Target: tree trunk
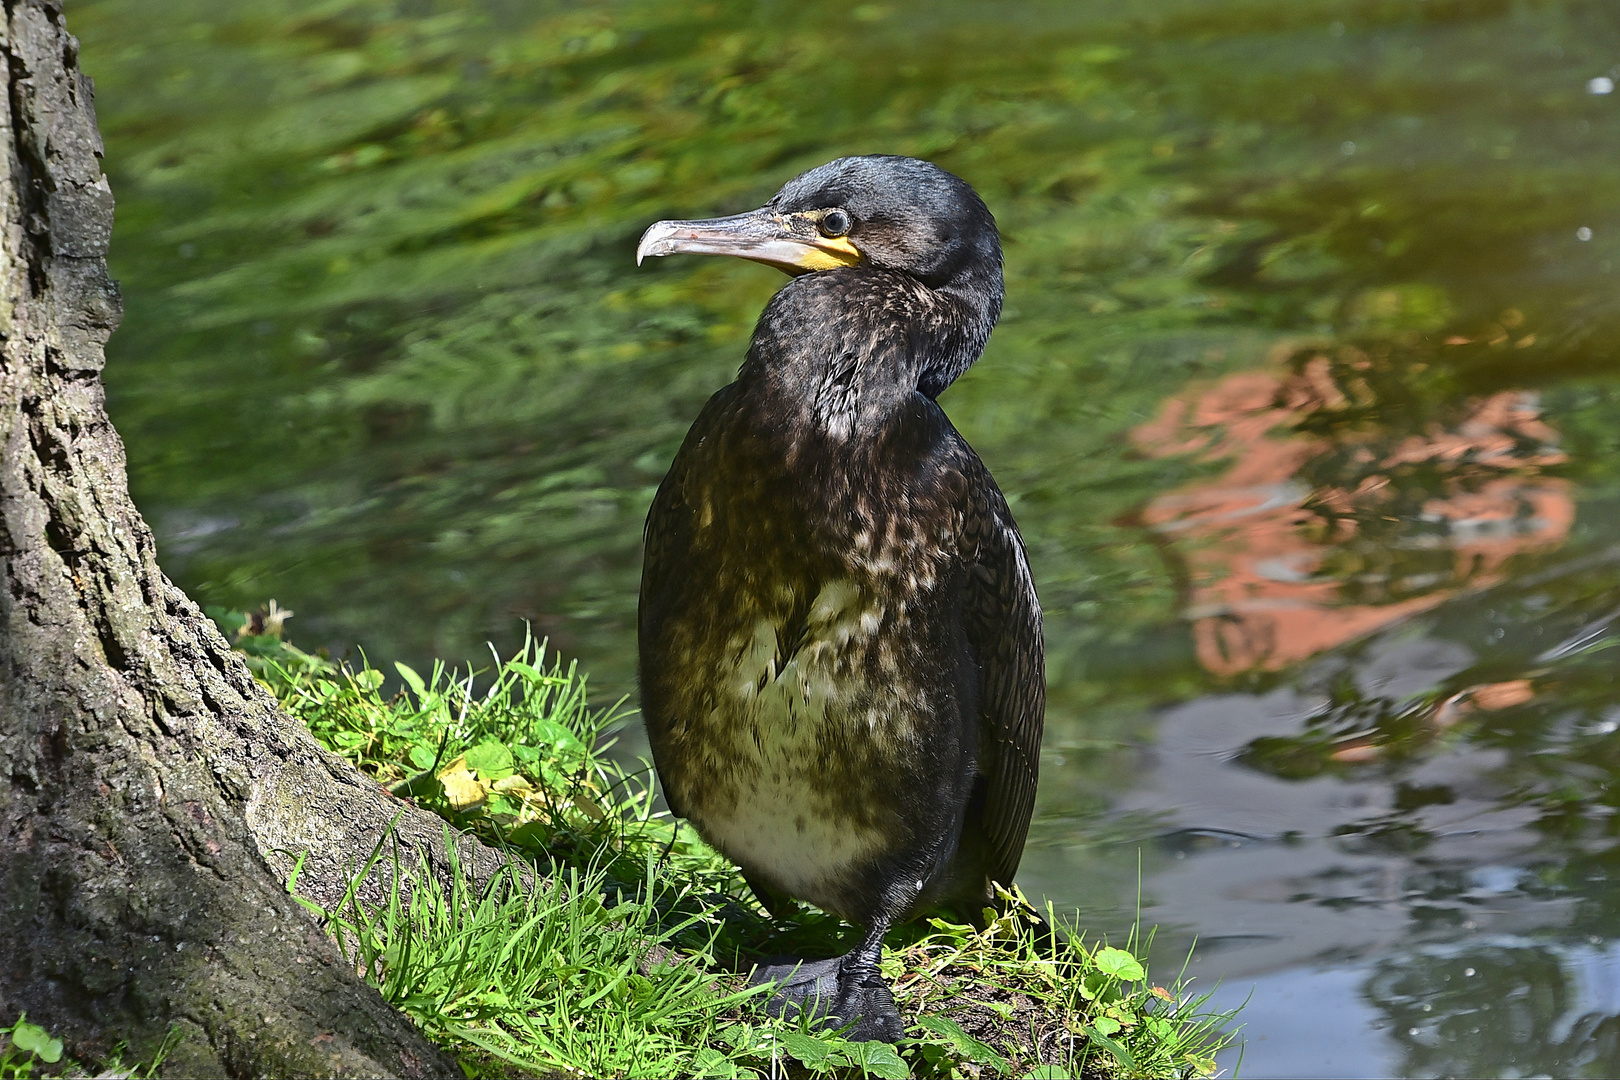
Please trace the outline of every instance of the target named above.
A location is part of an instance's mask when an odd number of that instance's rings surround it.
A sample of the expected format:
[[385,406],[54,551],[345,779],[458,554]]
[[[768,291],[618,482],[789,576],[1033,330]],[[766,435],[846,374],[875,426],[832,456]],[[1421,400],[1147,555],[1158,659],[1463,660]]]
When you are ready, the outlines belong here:
[[[77,70],[77,43],[65,30],[59,2],[5,0],[0,49],[8,70],[0,158],[0,751],[0,1023],[23,1011],[67,1040],[71,1054],[92,1060],[122,1038],[136,1057],[151,1053],[173,1025],[184,1036],[164,1067],[170,1075],[459,1075],[458,1068],[344,964],[325,932],[284,890],[285,874],[305,851],[299,890],[330,905],[392,821],[405,859],[444,868],[443,822],[405,806],[320,747],[278,708],[206,617],[160,572],[152,535],[128,497],[123,447],[106,414],[99,371],[122,305],[104,261],[113,218],[113,196],[101,172],[90,82]],[[477,847],[462,857],[485,867],[494,855]]]

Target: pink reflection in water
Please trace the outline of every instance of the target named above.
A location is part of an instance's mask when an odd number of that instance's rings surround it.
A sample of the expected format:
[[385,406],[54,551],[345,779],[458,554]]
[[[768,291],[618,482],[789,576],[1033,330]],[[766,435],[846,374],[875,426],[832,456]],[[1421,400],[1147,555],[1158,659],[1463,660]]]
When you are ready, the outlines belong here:
[[[1370,362],[1348,349],[1349,364],[1316,354],[1292,372],[1249,371],[1230,375],[1205,392],[1170,399],[1157,418],[1132,432],[1137,446],[1154,457],[1197,452],[1204,460],[1232,462],[1220,477],[1157,498],[1141,512],[1141,521],[1167,539],[1190,570],[1187,615],[1193,620],[1198,658],[1215,674],[1280,668],[1434,606],[1463,588],[1491,583],[1510,555],[1562,542],[1576,513],[1568,482],[1542,471],[1565,460],[1531,393],[1507,390],[1473,402],[1459,422],[1408,435],[1369,425],[1346,424],[1327,435],[1301,435],[1296,428],[1312,414],[1368,402],[1366,381],[1343,375]],[[1330,453],[1347,463],[1333,483],[1310,484],[1300,474]],[[1336,555],[1352,555],[1359,542],[1359,557],[1338,560],[1348,566],[1364,563],[1370,549],[1387,564],[1387,571],[1347,573],[1333,565]],[[1429,553],[1422,573],[1400,573]],[[1451,553],[1436,571],[1435,550]],[[1413,477],[1427,471],[1428,488]]]

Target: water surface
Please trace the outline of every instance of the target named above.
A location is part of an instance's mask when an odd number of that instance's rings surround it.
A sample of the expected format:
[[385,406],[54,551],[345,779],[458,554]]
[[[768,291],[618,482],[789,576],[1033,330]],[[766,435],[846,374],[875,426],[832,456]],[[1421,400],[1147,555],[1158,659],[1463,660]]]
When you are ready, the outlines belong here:
[[633,615],[644,507],[701,402],[735,370],[757,311],[782,279],[754,264],[685,258],[633,266],[634,237],[654,218],[734,212],[757,204],[790,175],[842,153],[925,155],[971,180],[995,211],[1007,244],[1008,308],[983,360],[941,400],[1007,490],[1028,542],[1045,612],[1052,694],[1040,800],[1021,883],[1115,936],[1141,911],[1168,966],[1199,941],[1189,973],[1248,1010],[1246,1075],[1612,1074],[1620,1069],[1620,694],[1611,647],[1620,637],[1620,394],[1613,343],[1620,328],[1620,12],[1605,0],[1090,0],[1086,3],[546,3],[512,0],[78,0],[68,11],[97,93],[119,218],[111,256],[128,308],[105,372],[137,499],[158,532],[164,568],[203,603],[291,607],[294,640],[380,660],[475,659],[533,626],[591,671],[599,694],[633,693]]

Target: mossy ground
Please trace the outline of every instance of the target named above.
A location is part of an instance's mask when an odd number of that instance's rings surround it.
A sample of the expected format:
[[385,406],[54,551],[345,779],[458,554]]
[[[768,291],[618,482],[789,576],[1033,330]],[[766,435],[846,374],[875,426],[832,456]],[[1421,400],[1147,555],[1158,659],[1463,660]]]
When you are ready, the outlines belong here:
[[[1138,957],[1145,943],[1087,944],[1050,909],[1044,923],[1021,898],[983,930],[932,918],[895,930],[884,962],[909,1035],[899,1047],[857,1043],[764,1015],[762,994],[742,977],[756,958],[774,954],[831,956],[848,948],[849,926],[809,908],[775,921],[759,909],[731,865],[655,806],[650,768],[620,765],[610,753],[613,730],[629,718],[618,708],[592,709],[582,675],[533,642],[481,673],[395,668],[404,686],[388,694],[381,670],[340,668],[281,642],[272,618],[215,612],[263,679],[321,741],[393,791],[513,855],[511,872],[479,889],[467,881],[450,897],[398,887],[379,909],[352,898],[322,915],[386,995],[479,1076],[1211,1076],[1226,1021],[1178,984],[1156,985]],[[405,886],[413,871],[380,848],[373,860]]]

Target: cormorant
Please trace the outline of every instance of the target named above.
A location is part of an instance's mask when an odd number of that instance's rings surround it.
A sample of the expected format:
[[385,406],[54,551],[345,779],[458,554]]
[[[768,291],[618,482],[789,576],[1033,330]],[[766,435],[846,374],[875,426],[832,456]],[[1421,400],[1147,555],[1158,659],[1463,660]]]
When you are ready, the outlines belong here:
[[642,708],[667,805],[731,860],[773,915],[790,899],[804,900],[864,928],[857,946],[839,960],[805,965],[779,993],[854,1026],[853,1038],[897,1040],[904,1027],[878,967],[885,931],[926,908],[949,907],[977,916],[993,900],[991,882],[1010,884],[1022,853],[1034,799],[1045,696],[1040,615],[1023,543],[1001,491],[934,399],[978,358],[1001,311],[1002,253],[993,216],[969,184],[930,163],[900,156],[842,157],[791,180],[760,210],[715,220],[657,222],[643,236],[636,255],[729,254],[769,264],[794,275],[766,305],[737,378],[707,401],[658,491],[648,517],[638,619]]

